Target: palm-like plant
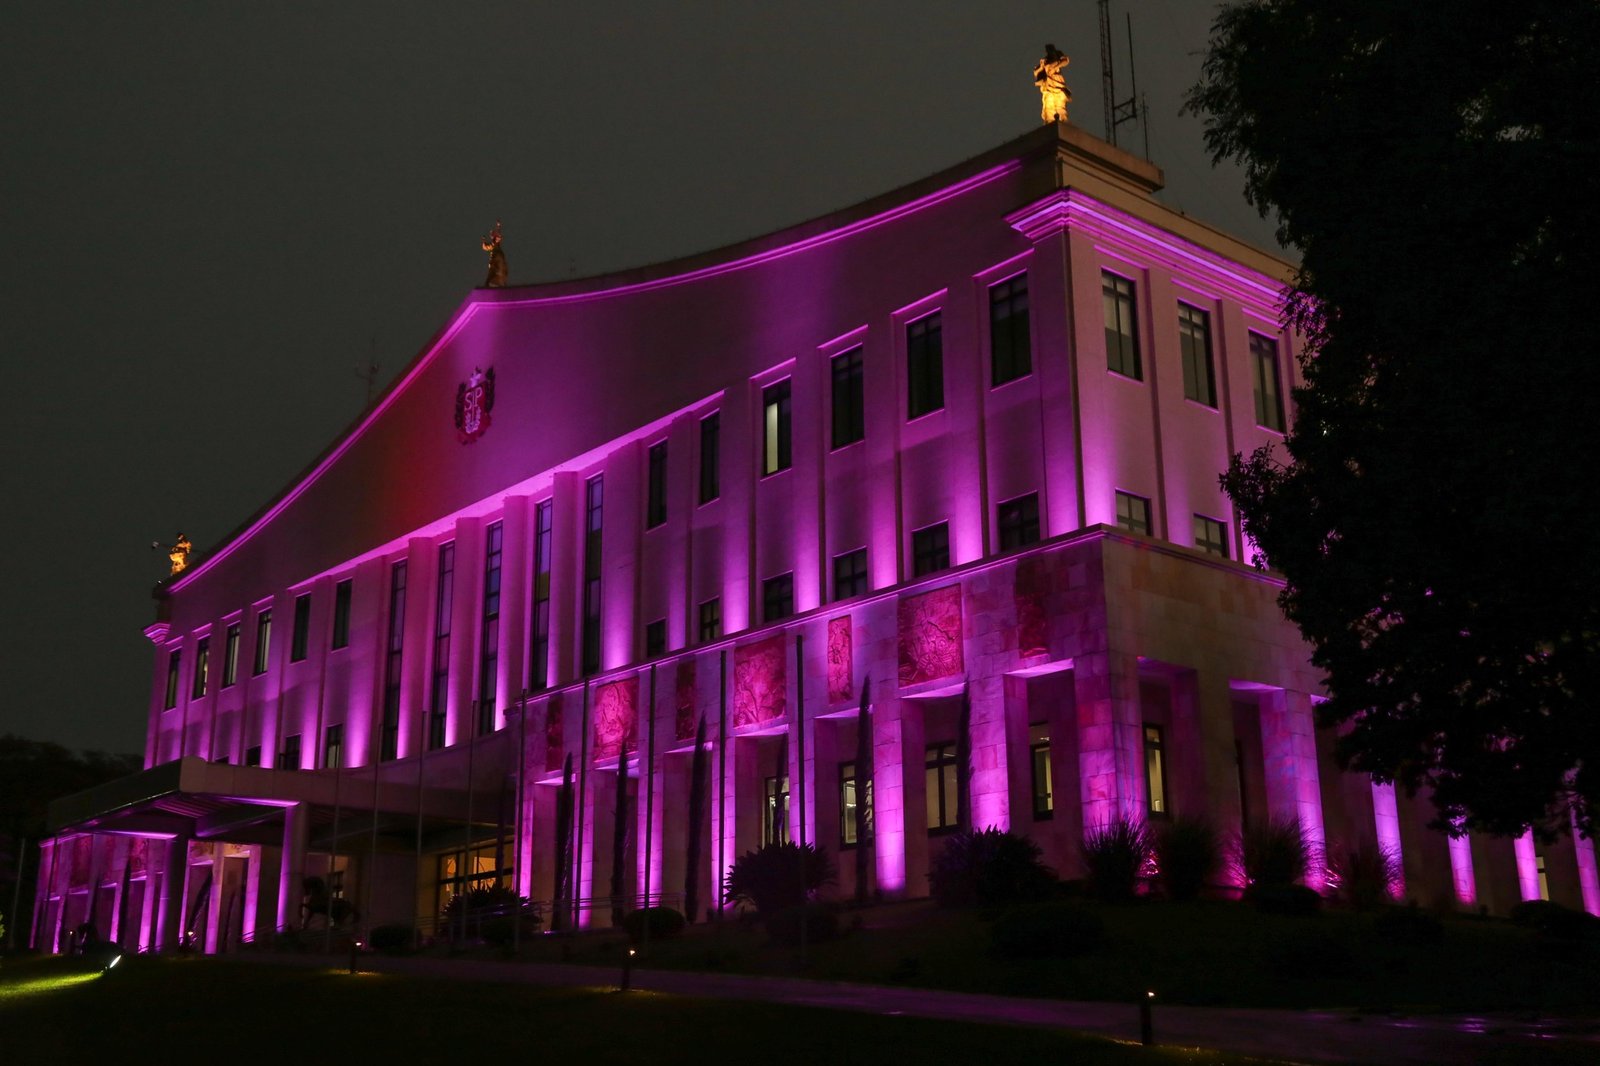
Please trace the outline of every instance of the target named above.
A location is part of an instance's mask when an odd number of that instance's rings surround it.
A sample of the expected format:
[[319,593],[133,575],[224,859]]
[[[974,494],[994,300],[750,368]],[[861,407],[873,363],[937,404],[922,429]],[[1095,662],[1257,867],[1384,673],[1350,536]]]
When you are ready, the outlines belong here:
[[763,916],[807,903],[825,885],[833,883],[836,872],[824,848],[808,843],[781,842],[769,844],[746,853],[735,860],[726,878],[724,894],[727,903],[750,905]]

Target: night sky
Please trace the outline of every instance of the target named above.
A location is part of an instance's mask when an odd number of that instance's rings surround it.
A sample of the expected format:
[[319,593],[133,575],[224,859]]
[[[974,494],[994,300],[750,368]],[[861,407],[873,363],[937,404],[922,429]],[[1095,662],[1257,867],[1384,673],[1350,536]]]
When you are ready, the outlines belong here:
[[[154,618],[150,591],[167,566],[149,544],[183,531],[203,550],[264,504],[363,410],[367,387],[356,369],[375,357],[381,386],[398,373],[484,276],[479,236],[502,217],[512,284],[602,273],[726,245],[861,201],[995,147],[1038,123],[1031,68],[1047,39],[1069,54],[1073,121],[1103,136],[1096,11],[1093,1],[826,5],[730,3],[497,4],[79,3],[12,0],[0,15],[0,217],[3,221],[0,345],[5,453],[0,469],[4,539],[0,730],[87,748],[142,751],[153,657],[141,630]],[[1209,167],[1197,118],[1178,115],[1183,91],[1196,80],[1213,7],[1195,0],[1122,0],[1115,5],[1119,93],[1128,92],[1124,13],[1133,14],[1139,90],[1149,98],[1151,156],[1167,173],[1166,202],[1269,248],[1272,230],[1243,201],[1239,171]],[[1123,126],[1122,145],[1143,151],[1140,131]]]

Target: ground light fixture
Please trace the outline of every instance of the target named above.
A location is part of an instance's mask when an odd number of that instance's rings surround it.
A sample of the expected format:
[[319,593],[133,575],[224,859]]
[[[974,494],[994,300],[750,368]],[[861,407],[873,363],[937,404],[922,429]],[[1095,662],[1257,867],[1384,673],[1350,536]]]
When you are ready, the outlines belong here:
[[631,971],[637,952],[635,948],[629,947],[624,957],[618,991],[627,993],[631,988]]
[[1156,994],[1153,990],[1147,990],[1144,995],[1139,1001],[1140,1040],[1143,1045],[1149,1046],[1154,1044],[1153,1029],[1153,1004]]

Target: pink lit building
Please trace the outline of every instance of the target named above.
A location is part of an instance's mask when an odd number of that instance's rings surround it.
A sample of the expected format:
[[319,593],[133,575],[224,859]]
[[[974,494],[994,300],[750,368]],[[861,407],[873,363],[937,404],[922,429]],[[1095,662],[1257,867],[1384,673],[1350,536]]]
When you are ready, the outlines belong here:
[[574,764],[574,880],[583,922],[608,923],[618,774],[628,775],[623,893],[679,906],[685,890],[693,734],[705,718],[710,782],[695,879],[707,907],[732,857],[777,836],[819,843],[840,860],[840,895],[853,893],[859,701],[870,680],[872,888],[888,897],[926,895],[929,856],[955,821],[961,701],[970,698],[971,818],[1032,836],[1064,877],[1078,873],[1083,834],[1114,819],[1206,815],[1226,834],[1257,820],[1295,817],[1331,856],[1363,843],[1400,853],[1406,897],[1505,908],[1540,895],[1600,913],[1593,844],[1447,838],[1426,829],[1427,805],[1337,770],[1311,716],[1321,683],[1216,482],[1230,455],[1282,439],[1298,340],[1277,324],[1290,264],[1157,203],[1159,170],[1066,124],[1043,128],[911,186],[790,229],[691,259],[583,281],[475,291],[373,408],[258,514],[160,589],[144,773],[58,802],[43,853],[34,943],[51,948],[85,919],[125,944],[160,950],[188,935],[209,951],[303,923],[302,878],[317,875],[360,909],[362,924],[432,922],[453,891],[502,879],[537,901],[555,892],[555,803],[566,757]]

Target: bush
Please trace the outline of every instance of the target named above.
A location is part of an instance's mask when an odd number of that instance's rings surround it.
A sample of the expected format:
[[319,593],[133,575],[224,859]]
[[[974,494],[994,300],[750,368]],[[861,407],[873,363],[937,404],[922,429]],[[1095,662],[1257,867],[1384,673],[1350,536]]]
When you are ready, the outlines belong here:
[[931,893],[941,907],[955,907],[1005,905],[1042,899],[1052,892],[1055,882],[1054,873],[1041,862],[1042,852],[1037,844],[1025,836],[990,828],[980,831],[959,831],[948,838],[932,865],[929,875]]
[[368,935],[367,942],[374,951],[387,954],[395,954],[409,950],[412,945],[413,931],[410,926],[401,924],[386,924],[374,927]]
[[1407,946],[1429,946],[1438,944],[1442,938],[1443,926],[1438,918],[1413,905],[1405,907],[1388,907],[1374,919],[1374,931],[1381,940]]
[[648,938],[653,941],[673,939],[681,935],[687,925],[684,915],[672,908],[658,906],[633,910],[625,916],[622,925],[632,943],[642,943],[648,926]]
[[1159,874],[1169,899],[1185,901],[1197,898],[1219,865],[1221,856],[1217,833],[1208,821],[1196,818],[1177,818],[1170,822],[1160,835],[1157,847]]
[[1100,948],[1105,940],[1105,925],[1098,915],[1078,905],[1059,903],[1049,903],[1013,909],[1000,917],[991,928],[991,941],[995,952],[1005,959],[1062,959],[1090,953]]
[[1298,819],[1283,821],[1274,819],[1245,829],[1237,844],[1237,857],[1248,885],[1278,887],[1296,884],[1304,879],[1313,862],[1312,848]]
[[808,945],[836,939],[840,933],[839,912],[837,906],[831,903],[812,901],[803,905],[780,910],[764,917],[764,923],[769,936],[774,942],[787,946],[799,946],[802,915],[805,923],[805,938]]
[[1295,884],[1256,884],[1246,890],[1245,896],[1261,913],[1300,917],[1315,915],[1319,912],[1323,898],[1315,891],[1303,885]]
[[1576,911],[1550,901],[1530,900],[1517,904],[1510,910],[1509,918],[1515,924],[1533,929],[1554,940],[1578,943],[1590,940],[1600,941],[1600,919],[1580,911]]
[[1338,881],[1342,895],[1351,906],[1358,910],[1367,910],[1390,903],[1398,896],[1399,886],[1403,884],[1400,858],[1393,849],[1368,845],[1360,845],[1346,851],[1333,871]]
[[763,916],[799,906],[815,896],[821,887],[834,881],[836,872],[824,849],[816,845],[786,842],[764,845],[737,858],[727,876],[724,894],[727,902],[749,904]]
[[489,941],[488,926],[496,919],[507,919],[502,931],[505,936],[503,943],[510,944],[512,940],[510,920],[520,915],[525,935],[536,933],[540,923],[539,915],[526,898],[520,896],[508,886],[495,885],[471,890],[463,894],[457,894],[450,899],[441,915],[441,934],[451,938],[460,936],[464,917],[467,937],[480,937]]
[[1147,823],[1123,818],[1103,828],[1092,831],[1086,838],[1083,851],[1090,894],[1100,900],[1110,902],[1131,900],[1136,894],[1140,878],[1153,853],[1153,838]]

